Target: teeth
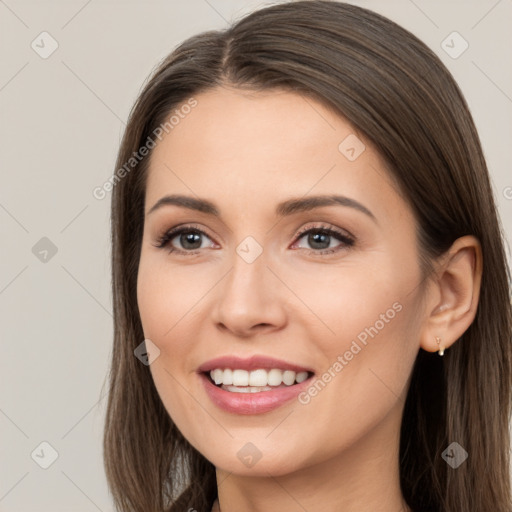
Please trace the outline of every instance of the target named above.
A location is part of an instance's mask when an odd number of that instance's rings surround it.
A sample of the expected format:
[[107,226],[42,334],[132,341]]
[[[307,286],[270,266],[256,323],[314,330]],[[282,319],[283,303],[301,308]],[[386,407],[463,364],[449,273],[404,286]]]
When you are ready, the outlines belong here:
[[295,379],[297,383],[300,383],[304,381],[308,378],[308,372],[300,372],[296,374]]
[[[264,369],[258,369],[250,371],[239,369],[222,369],[218,368],[210,371],[210,376],[216,385],[224,385],[234,388],[238,387],[237,391],[244,392],[257,392],[255,390],[267,390],[263,388],[280,386],[283,383],[288,386],[302,382],[308,378],[308,372],[296,372],[288,370],[272,369],[268,371]],[[250,389],[250,391],[241,391],[242,388]]]
[[267,377],[268,381],[268,385],[275,386],[279,386],[282,382],[283,373],[281,370],[277,369],[272,369],[268,372]]
[[[226,385],[232,385],[233,383],[233,374],[232,370],[228,369],[225,369],[221,375],[222,382]],[[222,372],[222,370],[219,371]]]
[[235,369],[237,370],[233,370],[233,385],[236,386],[248,386],[249,382],[249,374],[247,371],[243,370]]
[[283,382],[283,383],[289,386],[289,385],[293,385],[295,382],[296,373],[293,371],[287,371],[283,372],[283,378],[282,376]]
[[[259,369],[250,372],[248,376],[248,385],[252,387],[254,386],[261,387],[267,386],[268,381],[267,377],[267,373],[264,369]],[[244,371],[244,374],[247,374],[249,372]],[[241,369],[236,371],[242,371]]]
[[220,369],[216,369],[210,372],[210,376],[215,383],[217,385],[223,383],[223,371]]

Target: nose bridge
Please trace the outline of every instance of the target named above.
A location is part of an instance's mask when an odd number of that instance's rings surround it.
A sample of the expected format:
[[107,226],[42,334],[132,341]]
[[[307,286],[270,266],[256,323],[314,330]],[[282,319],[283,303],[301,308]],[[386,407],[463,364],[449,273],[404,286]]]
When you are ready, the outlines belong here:
[[246,237],[235,249],[232,259],[232,267],[226,279],[223,295],[227,301],[233,300],[237,303],[240,310],[251,307],[255,309],[261,295],[266,295],[265,289],[268,285],[268,277],[267,258],[262,245],[257,242],[253,237]]
[[246,236],[236,247],[231,261],[232,265],[219,291],[219,296],[216,304],[214,320],[219,323],[239,334],[248,333],[253,326],[262,324],[278,326],[284,319],[283,304],[278,295],[280,289],[272,272],[267,268],[268,258],[263,246],[252,236]]

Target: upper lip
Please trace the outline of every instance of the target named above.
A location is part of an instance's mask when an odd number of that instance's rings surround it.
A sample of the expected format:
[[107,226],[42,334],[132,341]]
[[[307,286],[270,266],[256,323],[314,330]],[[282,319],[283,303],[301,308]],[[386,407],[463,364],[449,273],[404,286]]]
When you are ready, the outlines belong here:
[[245,359],[230,355],[209,360],[201,365],[197,370],[199,373],[208,372],[217,368],[223,369],[227,368],[232,369],[243,369],[249,371],[259,369],[265,369],[269,370],[274,368],[276,369],[289,370],[297,372],[308,371],[306,372],[314,373],[312,369],[303,366],[278,359],[262,355],[254,355]]

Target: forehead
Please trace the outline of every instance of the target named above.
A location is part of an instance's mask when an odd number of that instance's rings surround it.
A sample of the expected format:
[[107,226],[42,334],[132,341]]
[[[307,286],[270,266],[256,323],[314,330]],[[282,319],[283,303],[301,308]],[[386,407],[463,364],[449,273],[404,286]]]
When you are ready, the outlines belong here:
[[[266,152],[271,151],[271,158],[281,154],[289,154],[290,149],[303,152],[309,150],[337,151],[337,139],[354,131],[346,121],[327,107],[306,96],[288,91],[274,90],[258,92],[219,87],[195,97],[197,104],[189,113],[183,116],[164,139],[155,153],[161,153],[179,146],[181,150],[193,149],[199,146],[211,156],[231,154],[235,157],[246,155],[250,152],[258,155],[260,161]],[[319,147],[320,137],[324,143]]]
[[193,97],[198,103],[183,116],[154,148],[151,157],[146,193],[148,207],[167,192],[195,194],[204,197],[214,195],[219,201],[233,206],[237,203],[247,211],[253,205],[261,205],[271,200],[277,202],[285,196],[301,196],[311,193],[339,193],[365,198],[367,202],[391,202],[396,193],[382,159],[369,143],[341,116],[324,104],[297,93],[279,90],[251,92],[219,87]]

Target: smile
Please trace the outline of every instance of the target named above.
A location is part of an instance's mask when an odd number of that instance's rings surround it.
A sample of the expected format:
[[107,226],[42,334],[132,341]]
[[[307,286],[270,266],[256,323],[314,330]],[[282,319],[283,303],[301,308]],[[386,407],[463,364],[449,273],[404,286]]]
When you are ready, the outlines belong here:
[[285,371],[274,369],[269,370],[259,369],[249,372],[245,370],[217,369],[207,372],[201,373],[200,377],[207,394],[215,405],[226,412],[245,415],[266,413],[280,407],[294,399],[305,389],[309,386],[314,374],[310,372],[301,372]]

